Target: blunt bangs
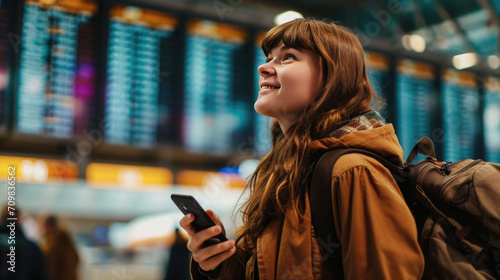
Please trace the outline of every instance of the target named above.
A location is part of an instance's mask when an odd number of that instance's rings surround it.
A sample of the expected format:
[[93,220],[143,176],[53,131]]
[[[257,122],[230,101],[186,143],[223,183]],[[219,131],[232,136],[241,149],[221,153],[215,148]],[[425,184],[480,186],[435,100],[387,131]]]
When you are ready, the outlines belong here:
[[273,48],[277,46],[282,42],[286,46],[291,48],[309,50],[313,51],[318,53],[318,50],[314,47],[313,40],[313,36],[310,24],[312,23],[311,20],[305,19],[297,19],[277,26],[271,29],[266,35],[263,41],[261,46],[263,51],[266,56],[270,53]]

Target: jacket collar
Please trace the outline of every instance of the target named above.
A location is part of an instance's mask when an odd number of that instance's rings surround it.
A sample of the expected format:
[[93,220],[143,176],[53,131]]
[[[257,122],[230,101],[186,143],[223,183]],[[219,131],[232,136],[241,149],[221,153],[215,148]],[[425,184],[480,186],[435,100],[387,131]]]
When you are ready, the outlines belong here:
[[316,140],[311,143],[312,150],[322,151],[345,148],[355,148],[364,149],[377,154],[396,164],[402,164],[403,160],[403,152],[396,135],[392,124],[388,124],[381,127],[367,130],[363,130],[350,133],[339,138],[330,137]]

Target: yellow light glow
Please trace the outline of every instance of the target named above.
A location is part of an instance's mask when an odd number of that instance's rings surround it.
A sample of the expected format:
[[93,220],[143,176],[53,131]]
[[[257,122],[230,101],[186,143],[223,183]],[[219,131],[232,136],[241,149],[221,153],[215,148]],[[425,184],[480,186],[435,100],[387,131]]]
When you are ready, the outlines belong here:
[[424,38],[420,35],[416,34],[410,36],[410,43],[411,49],[417,52],[421,53],[425,51],[426,46],[426,42]]
[[465,53],[463,54],[457,55],[452,58],[452,62],[455,68],[459,70],[467,68],[474,66],[478,63],[478,56],[474,53]]

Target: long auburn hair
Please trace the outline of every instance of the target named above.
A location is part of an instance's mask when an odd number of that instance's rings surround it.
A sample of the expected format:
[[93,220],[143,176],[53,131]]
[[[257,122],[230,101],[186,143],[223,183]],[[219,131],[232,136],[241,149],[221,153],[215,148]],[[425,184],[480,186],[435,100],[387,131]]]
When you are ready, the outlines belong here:
[[351,118],[373,110],[372,106],[382,107],[384,102],[371,88],[366,69],[363,49],[357,38],[348,29],[335,24],[313,19],[298,19],[273,27],[266,35],[262,43],[262,50],[266,56],[282,42],[288,47],[312,51],[320,56],[323,78],[322,85],[310,103],[298,117],[298,121],[288,129],[286,138],[277,121],[273,120],[271,127],[272,149],[261,161],[247,184],[250,194],[249,199],[240,207],[243,217],[243,225],[236,230],[237,243],[242,242],[245,250],[252,250],[256,245],[257,238],[271,220],[284,217],[286,208],[292,207],[293,213],[301,217],[303,213],[307,181],[313,157],[310,145],[312,141],[325,137]]

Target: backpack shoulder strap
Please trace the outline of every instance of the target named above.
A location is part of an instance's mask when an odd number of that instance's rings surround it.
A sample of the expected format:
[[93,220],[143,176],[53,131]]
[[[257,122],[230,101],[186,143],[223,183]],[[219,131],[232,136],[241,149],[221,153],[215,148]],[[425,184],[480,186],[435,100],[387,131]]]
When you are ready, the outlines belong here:
[[319,159],[315,165],[311,181],[309,192],[309,199],[311,211],[311,218],[313,227],[319,244],[323,249],[324,256],[321,260],[327,260],[333,272],[337,275],[336,279],[344,279],[341,244],[336,233],[334,223],[331,188],[332,170],[334,165],[339,158],[343,155],[350,152],[348,149],[339,149],[326,152]]
[[341,244],[336,233],[334,223],[331,187],[332,171],[336,162],[341,156],[351,153],[357,153],[366,155],[372,157],[388,168],[397,168],[395,165],[377,154],[361,149],[347,148],[328,151],[321,156],[315,165],[309,188],[309,195],[312,224],[315,231],[318,242],[323,249],[324,255],[322,260],[327,260],[330,266],[337,277],[334,279],[344,279],[343,269]]

